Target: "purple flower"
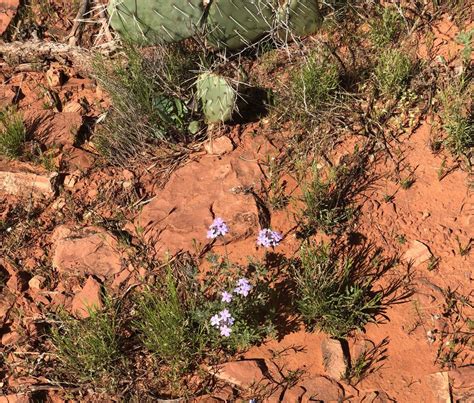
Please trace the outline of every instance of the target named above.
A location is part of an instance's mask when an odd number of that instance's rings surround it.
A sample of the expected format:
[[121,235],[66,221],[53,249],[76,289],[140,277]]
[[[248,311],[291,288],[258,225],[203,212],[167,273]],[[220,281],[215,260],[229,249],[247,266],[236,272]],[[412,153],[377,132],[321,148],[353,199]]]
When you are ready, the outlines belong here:
[[267,248],[272,247],[278,246],[278,245],[283,238],[281,234],[282,233],[280,233],[276,231],[272,231],[271,229],[264,229],[260,230],[259,235],[257,239],[257,245],[262,246]]
[[237,286],[234,290],[234,292],[245,297],[247,296],[252,288],[252,286],[246,278],[242,278],[237,281]]
[[230,319],[232,319],[232,317],[228,309],[224,309],[219,313],[221,321],[226,322]]
[[222,302],[230,303],[232,300],[232,294],[226,291],[223,291],[222,294]]
[[231,329],[231,328],[224,324],[220,328],[220,334],[225,337],[229,337],[232,330]]
[[207,232],[207,238],[210,239],[214,239],[220,236],[222,236],[226,235],[229,231],[227,226],[223,220],[222,218],[216,217],[213,222],[210,226],[208,231]]
[[219,327],[220,323],[220,319],[221,320],[219,315],[217,313],[216,315],[212,316],[210,321],[212,326],[217,327]]

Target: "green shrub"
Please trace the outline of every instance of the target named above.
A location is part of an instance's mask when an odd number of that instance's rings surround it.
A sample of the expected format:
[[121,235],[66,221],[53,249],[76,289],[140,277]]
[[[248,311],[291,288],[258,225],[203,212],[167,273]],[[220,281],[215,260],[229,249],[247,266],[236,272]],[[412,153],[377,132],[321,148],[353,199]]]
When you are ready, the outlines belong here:
[[303,247],[300,254],[301,262],[300,266],[295,267],[294,276],[296,284],[297,304],[299,311],[308,327],[312,329],[316,327],[334,337],[343,337],[355,330],[360,330],[369,322],[373,321],[376,314],[381,307],[382,294],[378,292],[373,292],[371,284],[372,278],[358,278],[354,261],[350,257],[339,258],[335,256],[329,247],[325,244],[318,246],[311,245]]
[[375,69],[375,75],[379,90],[384,96],[396,97],[404,90],[413,71],[413,63],[410,58],[403,51],[396,49],[386,49],[381,54],[379,58],[378,63]]
[[121,359],[117,322],[115,312],[109,304],[105,311],[89,310],[90,317],[80,320],[74,318],[66,314],[61,314],[58,324],[53,327],[51,334],[53,341],[61,366],[56,370],[75,382],[89,382],[106,388],[111,387],[115,384],[118,363]]
[[27,131],[24,123],[23,116],[13,108],[8,108],[0,112],[0,154],[9,158],[18,158],[22,153],[23,144],[26,140]]

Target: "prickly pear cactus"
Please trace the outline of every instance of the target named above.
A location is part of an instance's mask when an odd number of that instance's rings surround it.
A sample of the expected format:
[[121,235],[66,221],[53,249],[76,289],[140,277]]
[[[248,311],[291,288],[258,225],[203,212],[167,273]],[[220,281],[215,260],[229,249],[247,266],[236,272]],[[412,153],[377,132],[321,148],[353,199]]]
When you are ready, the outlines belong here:
[[209,31],[208,38],[213,45],[223,48],[236,49],[250,45],[260,38],[271,29],[274,17],[274,0],[213,0],[210,5],[207,21],[207,26]]
[[125,39],[142,44],[148,44],[168,42],[177,42],[195,35],[196,27],[201,24],[204,13],[204,8],[202,0],[111,0],[108,8],[111,26]]
[[280,34],[281,38],[284,34],[285,29],[294,35],[299,36],[309,35],[317,31],[321,25],[322,21],[322,17],[319,9],[318,0],[285,0],[278,10],[277,15],[277,20],[281,29]]
[[230,119],[236,107],[237,96],[237,92],[225,78],[217,74],[205,72],[199,76],[196,83],[197,87],[197,97],[201,100],[204,114],[207,122],[208,123],[224,122]]

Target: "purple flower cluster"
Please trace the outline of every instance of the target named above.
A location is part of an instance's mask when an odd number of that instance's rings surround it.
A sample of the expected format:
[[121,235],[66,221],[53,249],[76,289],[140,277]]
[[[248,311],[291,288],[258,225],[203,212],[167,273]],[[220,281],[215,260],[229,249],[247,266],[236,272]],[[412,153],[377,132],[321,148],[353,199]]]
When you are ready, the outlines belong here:
[[210,226],[208,231],[207,232],[207,238],[210,239],[214,239],[220,236],[222,236],[226,235],[229,231],[227,226],[221,217],[216,217],[213,222]]
[[[234,323],[234,319],[227,308],[226,308],[217,314],[211,317],[210,321],[211,325],[219,329],[222,336],[229,337],[232,330],[231,327]],[[248,296],[252,288],[252,286],[246,278],[242,278],[237,281],[237,285],[233,292],[240,295],[244,297]],[[221,301],[226,303],[230,303],[233,298],[232,292],[223,291],[221,294]]]
[[259,235],[257,239],[257,245],[262,246],[267,248],[272,247],[278,246],[278,245],[283,238],[280,232],[270,230],[272,229],[267,229],[269,228],[260,230]]
[[246,297],[249,293],[252,288],[251,284],[249,282],[246,278],[242,278],[237,281],[237,286],[234,290],[235,293],[243,296]]
[[222,336],[229,337],[232,330],[231,327],[234,323],[234,319],[231,315],[227,308],[222,310],[222,311],[215,315],[211,317],[211,325],[219,329]]

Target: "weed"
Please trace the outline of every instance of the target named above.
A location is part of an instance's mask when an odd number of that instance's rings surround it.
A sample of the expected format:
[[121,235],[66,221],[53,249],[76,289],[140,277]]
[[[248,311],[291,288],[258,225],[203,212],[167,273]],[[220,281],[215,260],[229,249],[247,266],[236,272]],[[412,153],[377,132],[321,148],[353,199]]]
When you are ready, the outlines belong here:
[[396,49],[385,49],[380,55],[378,63],[375,68],[375,77],[381,92],[384,96],[395,97],[401,93],[406,86],[413,71],[414,66],[412,60],[403,51]]
[[472,246],[472,242],[473,240],[471,237],[468,241],[464,246],[457,235],[456,238],[456,239],[458,246],[459,255],[462,256],[467,256],[470,252]]
[[302,197],[305,207],[302,213],[303,221],[303,233],[313,233],[316,228],[320,228],[326,233],[330,234],[336,232],[353,217],[353,209],[347,205],[347,201],[344,194],[344,183],[348,176],[350,170],[345,166],[340,166],[335,168],[331,168],[326,178],[322,177],[320,170],[316,167],[313,168],[313,176],[310,182],[302,185],[303,193]]
[[428,266],[427,267],[428,271],[432,271],[436,269],[439,265],[441,259],[440,257],[432,256],[431,256],[428,262]]
[[412,186],[416,181],[416,179],[412,175],[409,176],[400,180],[400,185],[402,189],[407,190],[412,187]]
[[463,46],[463,49],[461,55],[462,61],[465,67],[469,66],[471,59],[473,48],[473,43],[474,29],[472,29],[466,32],[460,32],[456,38],[457,42]]
[[7,108],[0,112],[0,154],[9,158],[16,158],[21,155],[24,142],[26,141],[27,133],[26,127],[23,120],[23,116],[14,108]]
[[382,12],[370,21],[370,38],[374,46],[381,48],[385,47],[396,39],[401,30],[402,19],[399,13],[392,8],[384,7]]
[[203,354],[206,343],[206,339],[203,325],[193,320],[193,312],[196,308],[196,302],[191,299],[183,301],[178,292],[176,283],[169,268],[163,285],[158,288],[149,288],[142,292],[137,301],[137,317],[135,321],[135,326],[141,335],[142,342],[148,350],[155,354],[158,359],[171,367],[173,377],[179,376],[186,370]]
[[326,58],[322,58],[313,53],[308,58],[304,64],[292,77],[292,86],[293,92],[298,103],[296,107],[301,108],[308,113],[313,113],[324,103],[331,99],[331,97],[339,86],[339,74],[337,65]]
[[126,47],[128,62],[125,66],[118,62],[107,64],[104,59],[97,58],[94,67],[96,76],[99,82],[111,96],[113,107],[94,138],[94,142],[101,153],[112,162],[123,163],[133,157],[143,158],[152,145],[172,145],[189,142],[194,136],[188,129],[191,122],[192,111],[186,105],[190,97],[188,80],[192,77],[190,71],[195,67],[194,60],[182,48],[159,46],[151,54],[145,55],[133,47]]
[[53,345],[55,346],[57,355],[61,364],[59,371],[76,382],[89,382],[104,387],[111,387],[114,383],[118,363],[121,358],[116,314],[109,300],[106,310],[100,311],[93,309],[89,310],[90,317],[81,321],[61,313],[59,323],[53,327],[51,333]]
[[382,293],[372,291],[371,278],[355,279],[355,265],[353,260],[348,257],[338,259],[328,245],[322,244],[318,246],[311,245],[303,247],[300,254],[301,260],[301,267],[296,268],[294,272],[297,290],[297,306],[306,324],[312,329],[316,327],[332,336],[341,338],[355,330],[362,329],[369,322],[374,321],[375,316],[381,307]]
[[472,86],[469,86],[466,80],[462,77],[451,81],[439,94],[439,98],[441,106],[441,111],[440,115],[443,123],[443,128],[448,136],[443,140],[446,146],[455,157],[463,155],[467,155],[474,146],[474,123],[472,117],[471,105],[472,99]]
[[398,235],[395,238],[399,244],[403,245],[406,244],[407,240],[406,236],[402,234]]
[[359,355],[351,362],[344,379],[346,379],[350,384],[355,385],[358,383],[370,374],[380,369],[383,364],[378,364],[386,358],[387,347],[388,343],[388,338],[384,338],[379,344],[368,347],[366,344]]

